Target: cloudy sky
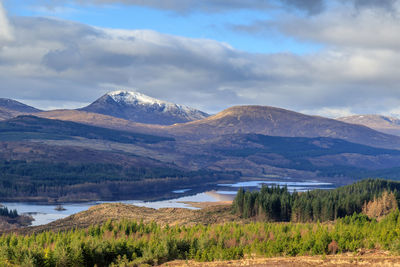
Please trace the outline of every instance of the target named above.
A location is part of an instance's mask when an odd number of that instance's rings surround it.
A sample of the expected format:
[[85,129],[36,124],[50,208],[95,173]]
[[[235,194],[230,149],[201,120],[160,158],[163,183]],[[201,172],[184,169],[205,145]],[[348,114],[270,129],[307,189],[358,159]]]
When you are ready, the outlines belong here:
[[64,0],[0,0],[0,97],[17,99],[43,109],[81,107],[111,90],[120,89],[136,90],[157,98],[198,108],[211,113],[215,113],[233,105],[253,104],[276,106],[307,113],[333,117],[352,114],[375,113],[400,116],[400,0],[211,0]]

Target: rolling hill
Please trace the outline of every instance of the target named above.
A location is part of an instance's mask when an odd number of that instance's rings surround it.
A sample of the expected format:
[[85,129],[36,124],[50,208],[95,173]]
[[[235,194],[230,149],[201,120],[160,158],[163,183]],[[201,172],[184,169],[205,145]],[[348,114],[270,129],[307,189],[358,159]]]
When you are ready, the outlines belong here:
[[364,126],[352,124],[317,116],[311,116],[279,108],[264,106],[236,106],[227,109],[217,114],[204,119],[187,123],[170,126],[167,129],[170,134],[184,138],[207,138],[227,134],[244,133],[253,133],[273,136],[296,137],[327,137],[341,139],[356,143],[377,147],[400,149],[400,137],[391,135],[385,134]]
[[76,122],[103,127],[127,131],[173,137],[179,139],[199,139],[215,137],[228,134],[242,134],[253,133],[273,136],[296,137],[327,137],[341,139],[370,146],[394,149],[400,149],[400,137],[387,134],[380,132],[365,126],[340,121],[317,116],[311,116],[279,108],[264,106],[236,106],[225,110],[215,115],[203,119],[185,123],[180,123],[172,125],[159,125],[139,123],[111,116],[79,110],[59,110],[43,112],[34,115],[51,119],[56,119]]

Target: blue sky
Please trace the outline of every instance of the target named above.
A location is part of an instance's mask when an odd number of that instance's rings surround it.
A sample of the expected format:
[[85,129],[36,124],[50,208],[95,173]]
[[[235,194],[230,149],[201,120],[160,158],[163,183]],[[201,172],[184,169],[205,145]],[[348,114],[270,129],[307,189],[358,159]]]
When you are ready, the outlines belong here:
[[17,99],[43,109],[83,107],[108,91],[120,89],[135,90],[159,99],[195,107],[210,113],[215,113],[231,106],[248,104],[276,106],[310,114],[334,117],[354,114],[371,113],[400,116],[400,35],[400,0],[201,0],[35,0],[0,0],[0,97]]
[[281,11],[274,10],[264,11],[242,9],[208,13],[197,11],[184,13],[180,13],[169,10],[162,10],[132,5],[115,4],[93,5],[82,5],[71,3],[60,6],[56,6],[52,4],[37,6],[37,1],[26,0],[5,1],[5,6],[11,16],[39,16],[52,17],[75,21],[94,26],[119,29],[149,29],[162,33],[193,38],[200,38],[211,39],[227,43],[237,49],[255,53],[266,53],[289,52],[300,54],[318,51],[321,45],[311,42],[302,42],[273,30],[255,35],[235,30],[235,25],[245,25],[257,20],[271,20],[282,15]]

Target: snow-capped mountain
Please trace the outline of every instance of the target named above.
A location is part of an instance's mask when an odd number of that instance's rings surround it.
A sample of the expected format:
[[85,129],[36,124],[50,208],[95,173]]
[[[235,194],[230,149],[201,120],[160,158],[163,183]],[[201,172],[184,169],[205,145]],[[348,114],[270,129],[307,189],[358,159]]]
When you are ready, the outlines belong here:
[[109,92],[88,106],[81,109],[85,111],[103,114],[121,118],[136,122],[151,124],[169,125],[202,119],[208,117],[208,114],[198,110],[189,107],[168,102],[153,98],[149,96],[136,92],[123,90]]

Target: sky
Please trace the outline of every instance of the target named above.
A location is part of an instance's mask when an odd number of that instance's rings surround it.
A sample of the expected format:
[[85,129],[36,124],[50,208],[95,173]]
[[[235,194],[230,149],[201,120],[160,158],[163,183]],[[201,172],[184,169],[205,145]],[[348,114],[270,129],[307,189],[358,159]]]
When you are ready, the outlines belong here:
[[400,1],[392,0],[197,0],[0,0],[0,97],[15,99],[42,109],[69,108],[83,107],[109,91],[123,89],[137,91],[156,98],[197,108],[212,114],[234,105],[268,105],[332,118],[354,114],[381,114],[400,117]]

